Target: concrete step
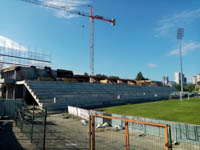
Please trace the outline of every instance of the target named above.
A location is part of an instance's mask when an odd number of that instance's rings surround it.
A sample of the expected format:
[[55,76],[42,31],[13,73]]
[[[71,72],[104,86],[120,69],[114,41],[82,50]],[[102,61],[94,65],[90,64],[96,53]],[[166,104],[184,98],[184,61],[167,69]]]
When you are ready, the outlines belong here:
[[51,99],[58,98],[56,99],[63,98],[70,99],[77,98],[81,99],[82,98],[93,98],[93,99],[97,98],[101,98],[104,99],[102,98],[112,97],[116,97],[118,96],[108,94],[104,94],[98,95],[99,94],[93,95],[88,94],[86,95],[81,94],[83,95],[79,94],[73,95],[62,95],[54,94],[56,95],[52,94],[47,94],[49,95],[38,95],[36,96],[40,99]]
[[133,89],[137,87],[125,85],[107,85],[99,84],[83,83],[71,83],[59,82],[55,82],[51,81],[53,82],[32,82],[28,84],[33,87],[38,87],[42,86],[40,87],[49,86],[64,87],[75,87],[80,86],[86,88],[86,87],[89,88],[110,88],[115,89],[122,88]]
[[89,101],[94,102],[99,100],[104,101],[108,100],[112,100],[116,99],[117,101],[116,97],[111,96],[107,96],[103,97],[104,96],[100,97],[88,97],[90,96],[86,97],[81,97],[75,96],[77,97],[57,97],[56,99],[52,98],[54,99],[40,99],[40,102],[43,103],[54,103],[54,102],[56,103],[65,101],[67,102],[71,102],[78,101],[76,102],[83,101],[87,102]]
[[[81,96],[88,95],[117,95],[113,93],[103,92],[79,92],[81,91],[73,92],[62,92],[60,91],[56,92],[58,91],[50,92],[46,91],[44,92],[35,92],[37,93],[33,92],[39,97],[43,95],[56,95],[54,96],[58,95],[60,96],[64,95],[62,96],[71,95],[83,95]],[[127,94],[121,94],[122,95],[129,95]],[[117,94],[119,95],[119,94],[121,93]]]
[[108,91],[104,90],[100,90],[92,89],[88,89],[74,88],[73,89],[71,88],[68,89],[64,88],[56,88],[52,89],[48,88],[42,88],[44,89],[37,88],[33,89],[35,88],[31,88],[33,91],[38,92],[48,92],[46,91],[52,92],[56,91],[67,92],[77,92],[75,91],[83,92],[81,91],[86,92],[101,92],[99,93],[104,92],[111,92],[107,90]]
[[[28,88],[32,95],[39,99],[39,103],[44,105],[44,107],[47,106],[52,109],[57,109],[61,108],[66,107],[66,105],[80,106],[97,105],[118,104],[130,102],[146,101],[151,99],[156,100],[162,98],[168,98],[168,96],[172,90],[168,90],[171,88],[153,87],[136,86],[120,85],[106,85],[102,84],[80,83],[68,83],[56,81],[28,81],[27,84],[28,84],[27,88]],[[54,97],[56,97],[56,102],[54,101]],[[157,96],[154,95],[157,94]]]

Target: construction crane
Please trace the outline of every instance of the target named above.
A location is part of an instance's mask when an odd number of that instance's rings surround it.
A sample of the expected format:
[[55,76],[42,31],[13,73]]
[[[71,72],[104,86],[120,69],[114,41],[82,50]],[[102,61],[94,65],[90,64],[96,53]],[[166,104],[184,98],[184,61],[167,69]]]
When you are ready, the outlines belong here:
[[115,26],[115,24],[116,20],[114,19],[109,19],[105,18],[102,16],[97,15],[93,15],[93,7],[90,5],[88,5],[90,9],[90,14],[85,13],[80,11],[75,10],[71,10],[68,8],[64,6],[61,6],[53,4],[48,3],[43,1],[37,0],[20,0],[22,1],[34,4],[39,5],[46,7],[51,8],[58,10],[60,10],[74,14],[81,15],[79,16],[89,17],[90,19],[90,74],[93,75],[94,75],[94,21],[95,19],[103,21],[112,23],[113,26]]

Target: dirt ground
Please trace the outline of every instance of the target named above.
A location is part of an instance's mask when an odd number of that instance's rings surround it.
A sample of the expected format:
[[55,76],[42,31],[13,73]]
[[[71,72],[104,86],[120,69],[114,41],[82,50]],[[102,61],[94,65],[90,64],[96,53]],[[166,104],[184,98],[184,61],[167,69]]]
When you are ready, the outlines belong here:
[[[55,115],[52,115],[48,117],[48,121],[53,122],[57,125],[53,127],[49,127],[49,130],[56,129],[57,132],[64,132],[66,133],[60,134],[60,138],[67,139],[63,141],[59,141],[59,146],[63,148],[66,147],[66,149],[89,149],[89,138],[88,130],[89,132],[89,127],[90,126],[86,125],[87,126],[81,125],[80,120],[79,118],[71,118],[65,119],[64,115],[59,114]],[[115,131],[112,127],[108,127],[106,128],[102,128],[96,129],[95,138],[96,143],[95,146],[96,150],[124,150],[125,148],[125,130],[117,131]],[[140,133],[136,133],[130,132],[129,139],[130,137],[130,149],[133,150],[163,150],[165,149],[164,144],[164,138],[156,137],[152,140],[152,136],[148,136],[140,137],[139,134]],[[56,145],[51,142],[49,143],[48,143],[46,147],[51,148],[52,145]]]
[[[62,150],[63,148],[68,149],[79,149],[77,150],[89,149],[89,137],[88,135],[89,127],[90,126],[86,125],[87,126],[81,125],[80,120],[79,118],[67,118],[66,120],[66,114],[55,114],[57,115],[52,115],[48,117],[48,121],[54,123],[55,125],[47,127],[49,131],[56,130],[58,133],[61,132],[58,137],[63,140],[58,141],[55,143],[51,141],[47,142],[46,147],[51,149],[53,145],[56,149],[58,145]],[[117,131],[116,131],[111,127],[106,127],[108,128],[104,128],[96,129],[95,137],[96,145],[95,143],[96,150],[121,150],[125,149],[125,130]],[[129,131],[130,147],[131,150],[165,150],[164,138],[150,135],[141,135],[141,133]],[[173,150],[196,150],[200,149],[200,145],[194,144],[189,143],[179,142],[179,145],[173,145]],[[48,137],[52,137],[51,132],[50,134],[46,136]]]
[[[89,128],[88,124],[86,125],[81,125],[81,119],[69,115],[65,113],[66,114],[59,114],[49,115],[47,119],[47,125],[45,147],[46,150],[89,150]],[[32,144],[25,134],[20,132],[20,131],[15,125],[12,120],[7,125],[0,129],[0,150],[21,150],[25,149],[29,150],[37,150],[42,149],[41,143],[43,145],[43,135],[39,132],[45,128],[34,127],[34,132],[35,132],[33,137],[35,140]],[[116,131],[111,127],[102,128],[96,129],[95,136],[95,142],[96,140],[95,146],[96,150],[125,150],[125,130]],[[141,135],[141,133],[129,131],[130,150],[165,150],[164,138],[159,137],[150,135]],[[187,143],[179,142],[179,145],[173,145],[173,150],[200,150],[200,145],[196,144]],[[0,127],[2,127],[1,122],[0,123]],[[38,144],[35,142],[38,141]]]
[[[20,132],[19,128],[16,127],[14,122],[11,120],[0,120],[0,150],[28,150],[35,149],[35,148],[32,144],[29,139],[28,140],[24,134]],[[5,125],[3,125],[3,122],[6,122],[4,121],[9,122]]]

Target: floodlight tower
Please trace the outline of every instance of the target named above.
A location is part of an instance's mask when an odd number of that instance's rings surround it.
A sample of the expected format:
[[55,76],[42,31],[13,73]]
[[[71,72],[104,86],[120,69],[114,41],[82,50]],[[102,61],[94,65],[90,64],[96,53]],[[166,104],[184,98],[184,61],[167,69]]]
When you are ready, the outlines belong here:
[[180,60],[180,65],[181,79],[181,87],[180,100],[182,101],[183,87],[183,76],[182,61],[182,54],[181,45],[181,41],[183,37],[184,33],[184,29],[182,28],[178,28],[177,33],[177,38],[179,41],[179,46]]

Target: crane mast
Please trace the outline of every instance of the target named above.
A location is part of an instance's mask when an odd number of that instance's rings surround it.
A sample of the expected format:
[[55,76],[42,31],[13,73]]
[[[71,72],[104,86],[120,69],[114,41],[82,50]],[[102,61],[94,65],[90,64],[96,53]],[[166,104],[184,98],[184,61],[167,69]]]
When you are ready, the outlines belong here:
[[98,15],[93,15],[93,10],[92,6],[89,5],[90,9],[90,14],[85,13],[80,11],[75,10],[71,10],[64,6],[61,6],[53,4],[49,4],[49,3],[38,0],[20,0],[22,1],[30,3],[37,5],[40,5],[45,7],[52,8],[58,10],[60,10],[74,14],[81,15],[79,16],[89,17],[90,19],[90,75],[94,75],[94,19],[100,20],[103,21],[112,23],[113,26],[115,26],[115,19],[108,19]]

